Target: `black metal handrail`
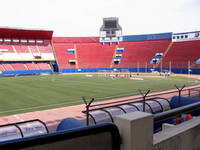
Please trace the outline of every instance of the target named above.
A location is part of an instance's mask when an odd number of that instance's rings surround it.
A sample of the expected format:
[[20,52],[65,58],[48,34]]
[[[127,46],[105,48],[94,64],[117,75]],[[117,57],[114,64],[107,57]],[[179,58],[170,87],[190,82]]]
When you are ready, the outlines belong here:
[[[111,150],[120,150],[120,146],[121,142],[120,136],[118,128],[114,124],[110,123],[103,123],[105,124],[101,124],[93,126],[92,126],[69,130],[70,131],[62,131],[33,137],[29,137],[15,140],[8,141],[0,143],[0,149],[5,150],[11,149],[13,150],[26,149],[30,148],[31,150],[35,145],[36,147],[39,145],[47,145],[52,144],[57,142],[70,140],[75,139],[80,137],[91,136],[89,135],[93,136],[100,133],[104,133],[107,132],[111,134],[112,148]],[[57,147],[58,146],[56,149],[59,149],[59,145],[58,143]],[[70,145],[66,145],[66,150],[67,148]],[[84,149],[85,148],[80,147],[80,149]]]
[[[99,107],[106,108],[107,105],[110,105],[115,106],[123,104],[127,104],[131,102],[140,102],[144,99],[143,98],[142,96],[138,96],[140,97],[130,98],[126,99],[112,102],[108,102],[97,104],[90,105],[90,110],[94,107]],[[154,99],[156,97],[161,97],[163,95],[172,94],[174,93],[178,93],[179,95],[179,91],[170,91],[168,92],[156,94],[152,94],[145,97],[147,98],[146,100],[150,99]],[[200,88],[198,87],[193,87],[195,88],[183,89],[180,91],[183,92],[196,89],[196,88]],[[184,94],[181,95],[187,96],[188,95],[189,97],[189,94],[186,95]]]
[[185,113],[188,113],[195,110],[200,109],[200,102],[196,102],[196,103],[191,104],[177,108],[164,112],[163,112],[156,114],[153,115],[154,119],[154,123],[159,122],[165,120],[169,118],[175,117]]
[[[90,108],[89,111],[94,111],[108,108],[117,107],[123,105],[134,105],[134,103],[142,103],[142,99],[141,99],[137,101],[131,101],[123,103],[115,104],[114,104],[110,106],[109,105],[107,106],[96,108],[92,108],[93,104]],[[149,98],[145,100],[148,101],[154,101],[154,99],[161,99],[166,100],[169,104],[169,100],[165,98],[159,97],[155,97],[153,98]],[[84,110],[81,112],[85,113],[88,111]]]
[[[195,87],[187,89],[183,89],[185,88],[185,85],[183,85],[180,89],[179,87],[175,85],[178,91],[171,91],[159,94],[152,94],[148,96],[148,95],[150,91],[149,89],[146,93],[143,93],[140,89],[139,91],[141,95],[140,97],[137,97],[123,100],[111,102],[102,103],[98,104],[92,104],[92,103],[94,100],[94,98],[88,103],[84,97],[82,98],[86,106],[86,110],[84,110],[81,112],[86,114],[87,125],[89,125],[89,111],[90,112],[98,110],[104,110],[104,112],[106,108],[111,108],[113,107],[122,109],[123,112],[126,113],[126,111],[119,106],[125,105],[129,105],[134,106],[134,102],[135,103],[139,102],[143,104],[143,111],[147,110],[145,109],[146,105],[148,105],[152,113],[155,113],[149,104],[145,102],[152,101],[154,101],[158,103],[161,107],[161,110],[164,111],[164,109],[162,106],[162,104],[157,101],[157,99],[161,99],[166,100],[169,104],[170,107],[170,103],[168,99],[166,98],[159,97],[157,96],[169,94],[176,93],[178,92],[179,98],[179,105],[180,103],[180,99],[181,95],[186,95],[181,93],[184,91],[187,91],[195,89],[200,87]],[[109,115],[113,123],[112,115],[108,112],[107,112]],[[90,116],[92,116],[93,119],[94,117],[91,113]],[[140,109],[136,107],[137,109],[141,111]],[[190,92],[187,93],[189,97],[189,94]],[[171,95],[170,99],[172,97]]]

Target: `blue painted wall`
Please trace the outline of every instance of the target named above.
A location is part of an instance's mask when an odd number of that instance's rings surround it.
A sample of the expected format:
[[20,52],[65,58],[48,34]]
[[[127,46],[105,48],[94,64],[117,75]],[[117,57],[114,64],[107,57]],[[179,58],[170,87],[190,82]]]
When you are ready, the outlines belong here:
[[51,74],[52,72],[52,70],[17,70],[13,71],[2,71],[2,74],[0,75],[21,75],[36,74],[47,73]]
[[123,36],[123,41],[137,41],[152,40],[158,40],[167,39],[171,39],[172,35],[172,32],[168,32],[170,33],[165,33],[151,34],[137,35],[131,35]]
[[91,68],[87,69],[85,68],[83,69],[62,69],[61,72],[64,73],[85,73],[89,72],[87,73],[91,72],[89,73],[102,72],[126,72],[124,71],[131,72],[150,72],[150,68],[145,69],[147,68]]
[[[104,72],[151,72],[152,70],[152,68],[86,68],[82,69],[61,69],[61,73],[87,73]],[[2,71],[2,74],[0,75],[21,75],[36,74],[47,73],[51,74],[53,73],[52,70],[20,70],[22,71],[19,70],[15,71]],[[176,69],[178,68],[173,68],[171,69],[173,73],[181,73],[186,74],[188,73],[188,69],[186,68],[182,68]],[[200,74],[200,69],[191,69],[191,74]],[[159,68],[157,68],[153,70],[155,71],[159,71],[159,73],[161,69]],[[163,68],[163,70],[170,70],[167,68]]]
[[[89,72],[87,73],[103,72],[151,72],[153,68],[87,68],[89,69],[86,68],[82,69],[61,69],[61,73],[85,73]],[[173,68],[170,70],[174,73],[179,73],[188,74],[188,69],[186,68]],[[191,69],[191,74],[200,74],[200,69]],[[157,68],[153,69],[155,71],[156,71],[160,72],[161,70],[162,69],[158,68]],[[163,68],[162,70],[168,70],[170,69],[168,68]]]

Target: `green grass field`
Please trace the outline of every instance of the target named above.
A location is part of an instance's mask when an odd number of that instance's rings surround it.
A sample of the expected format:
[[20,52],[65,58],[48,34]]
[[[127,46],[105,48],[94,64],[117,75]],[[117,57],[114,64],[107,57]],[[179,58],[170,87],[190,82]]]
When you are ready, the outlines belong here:
[[195,85],[200,83],[198,80],[189,78],[179,77],[174,76],[167,78],[144,77],[144,80],[116,79],[107,78],[100,76],[95,75],[92,77],[87,77],[84,75],[52,75],[50,76],[26,76],[12,77],[0,78],[0,116],[8,115],[47,109],[66,106],[80,104],[82,104],[81,95],[87,98],[91,98],[95,97],[97,101],[98,100],[102,100],[128,96],[138,94],[138,89],[146,90],[151,88],[151,91],[161,91],[174,88],[174,84],[181,86],[184,84],[188,86],[191,85]]

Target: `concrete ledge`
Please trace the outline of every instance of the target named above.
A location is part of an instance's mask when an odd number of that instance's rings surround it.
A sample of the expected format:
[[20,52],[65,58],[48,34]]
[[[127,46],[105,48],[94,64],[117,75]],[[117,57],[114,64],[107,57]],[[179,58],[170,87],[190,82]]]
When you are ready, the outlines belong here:
[[154,150],[193,150],[200,149],[200,117],[198,117],[191,120],[185,122],[181,124],[164,130],[154,135]]

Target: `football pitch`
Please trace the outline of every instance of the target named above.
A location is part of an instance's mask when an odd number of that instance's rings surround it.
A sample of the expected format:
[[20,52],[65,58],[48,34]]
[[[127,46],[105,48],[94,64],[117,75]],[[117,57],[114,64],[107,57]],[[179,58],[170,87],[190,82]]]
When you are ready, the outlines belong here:
[[171,76],[167,78],[162,78],[158,76],[152,76],[144,75],[142,76],[143,80],[134,80],[122,78],[116,79],[105,77],[102,75],[93,75],[89,76],[83,75],[44,75],[42,76],[28,76],[8,77],[0,78],[0,116],[2,116],[20,113],[29,112],[54,108],[75,105],[83,103],[81,99],[82,96],[88,99],[95,98],[96,101],[128,96],[133,95],[138,95],[138,89],[145,90],[151,89],[151,92],[157,91],[161,91],[169,89],[173,89],[175,84],[181,87],[184,83],[187,86],[200,84],[200,80],[189,78],[183,77]]

